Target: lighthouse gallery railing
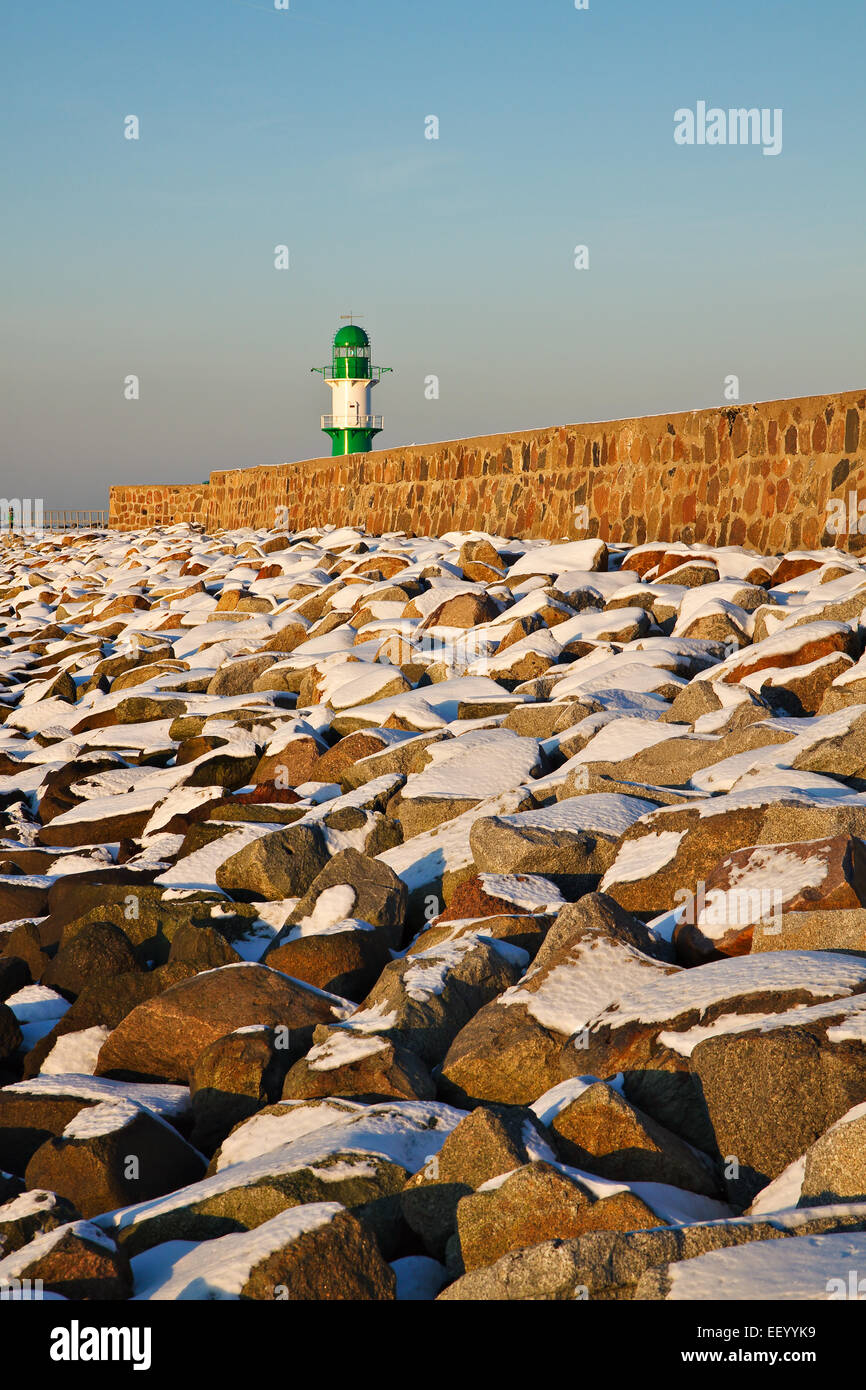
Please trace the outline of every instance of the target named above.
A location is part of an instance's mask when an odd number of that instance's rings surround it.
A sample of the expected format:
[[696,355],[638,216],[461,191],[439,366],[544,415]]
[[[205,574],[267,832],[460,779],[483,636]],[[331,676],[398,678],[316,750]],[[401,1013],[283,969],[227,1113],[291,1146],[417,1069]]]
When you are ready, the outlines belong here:
[[383,425],[383,416],[379,415],[322,415],[321,420],[321,429],[331,428],[342,429],[381,429]]

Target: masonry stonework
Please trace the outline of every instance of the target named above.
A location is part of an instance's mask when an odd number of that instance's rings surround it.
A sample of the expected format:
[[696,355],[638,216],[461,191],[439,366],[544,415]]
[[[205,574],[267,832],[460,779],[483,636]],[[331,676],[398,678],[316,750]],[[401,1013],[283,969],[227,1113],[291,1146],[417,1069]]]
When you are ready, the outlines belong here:
[[167,484],[115,485],[110,488],[109,509],[109,525],[120,530],[130,530],[190,521],[206,523],[209,484]]
[[373,533],[399,530],[420,535],[475,529],[508,535],[552,539],[590,535],[634,545],[653,539],[749,546],[769,552],[836,544],[853,549],[866,547],[866,525],[840,536],[826,531],[830,500],[866,495],[866,390],[593,424],[561,426],[287,464],[212,472],[209,485],[152,485],[111,488],[110,524],[120,529],[198,520],[211,530],[266,526],[295,531],[328,524],[365,527]]

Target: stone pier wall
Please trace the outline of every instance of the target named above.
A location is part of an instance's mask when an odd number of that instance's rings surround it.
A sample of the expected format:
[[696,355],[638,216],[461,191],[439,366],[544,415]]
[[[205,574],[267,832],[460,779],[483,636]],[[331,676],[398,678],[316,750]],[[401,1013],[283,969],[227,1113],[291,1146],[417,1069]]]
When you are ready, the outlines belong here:
[[[209,529],[274,526],[294,530],[331,523],[428,535],[474,528],[523,537],[561,538],[588,535],[634,544],[650,539],[742,545],[773,551],[835,543],[854,548],[866,543],[866,535],[827,533],[827,521],[852,491],[866,500],[866,390],[592,424],[555,427],[279,465],[213,472],[208,487],[112,488],[111,524],[123,528],[176,520],[205,520]],[[135,508],[150,509],[147,521]]]
[[208,500],[210,489],[207,483],[193,484],[165,484],[115,485],[110,488],[109,513],[109,526],[122,530],[129,530],[176,523],[196,521],[206,525]]

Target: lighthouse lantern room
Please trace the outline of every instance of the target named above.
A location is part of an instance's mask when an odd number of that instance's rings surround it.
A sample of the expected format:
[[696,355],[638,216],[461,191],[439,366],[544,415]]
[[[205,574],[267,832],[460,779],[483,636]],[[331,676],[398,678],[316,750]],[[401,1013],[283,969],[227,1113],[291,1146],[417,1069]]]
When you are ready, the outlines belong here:
[[331,365],[311,370],[322,374],[332,393],[332,413],[321,416],[321,428],[331,438],[333,456],[371,451],[373,437],[382,430],[383,417],[371,413],[371,391],[382,375],[392,369],[372,366],[370,340],[365,330],[352,321],[339,328],[334,338]]

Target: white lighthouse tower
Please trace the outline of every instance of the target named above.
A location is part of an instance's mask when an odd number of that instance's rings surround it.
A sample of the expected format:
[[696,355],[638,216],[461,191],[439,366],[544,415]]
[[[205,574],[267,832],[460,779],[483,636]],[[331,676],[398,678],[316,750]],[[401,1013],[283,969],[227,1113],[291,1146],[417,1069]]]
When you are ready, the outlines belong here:
[[[332,439],[332,455],[340,455],[370,451],[373,437],[383,428],[383,417],[372,414],[371,391],[382,375],[393,369],[372,367],[369,337],[361,327],[350,322],[337,331],[334,339],[332,361],[329,366],[310,369],[322,374],[332,393],[332,412],[321,417],[322,430]],[[343,315],[351,320],[353,315]]]

